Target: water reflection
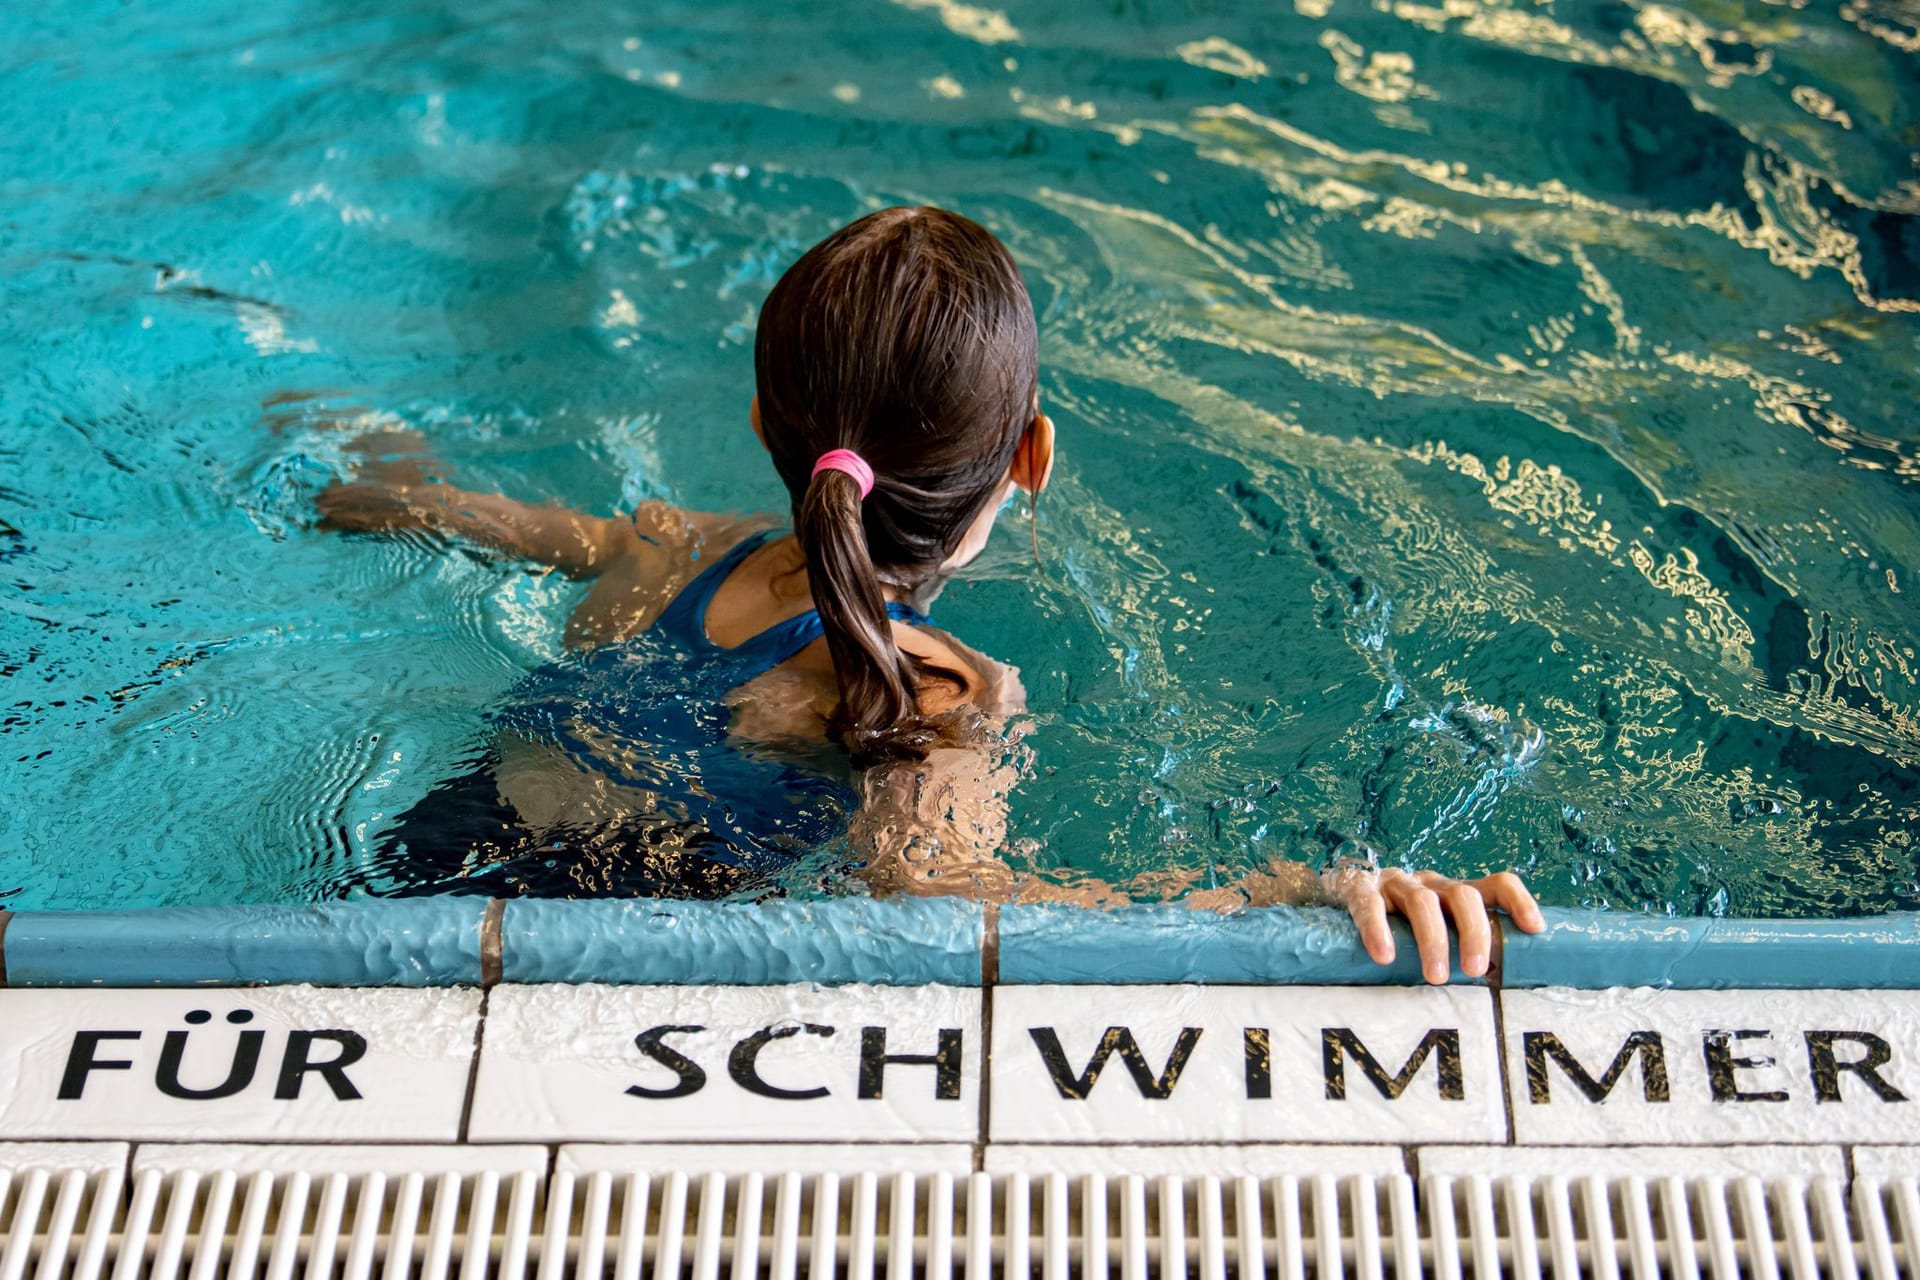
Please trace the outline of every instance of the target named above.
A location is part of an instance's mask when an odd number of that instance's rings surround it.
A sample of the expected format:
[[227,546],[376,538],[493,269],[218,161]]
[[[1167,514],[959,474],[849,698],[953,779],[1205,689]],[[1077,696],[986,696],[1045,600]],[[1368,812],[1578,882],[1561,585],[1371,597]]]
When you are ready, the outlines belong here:
[[6,724],[14,848],[0,881],[29,905],[326,896],[406,807],[473,754],[480,708],[552,652],[571,595],[559,581],[422,544],[340,544],[306,537],[308,499],[340,457],[317,412],[262,430],[260,401],[282,387],[426,433],[467,482],[609,511],[655,496],[710,508],[779,504],[742,420],[754,309],[784,264],[830,228],[882,203],[931,200],[980,216],[1014,247],[1041,307],[1047,398],[1064,435],[1063,475],[1042,506],[1042,562],[1011,538],[942,601],[942,622],[1027,672],[1037,755],[1015,803],[1017,855],[1060,876],[1238,868],[1364,842],[1388,857],[1463,871],[1526,867],[1549,899],[1676,911],[1833,912],[1920,905],[1912,831],[1920,794],[1915,387],[1920,378],[1920,29],[1909,6],[1310,0],[1216,9],[1128,0],[1099,15],[1060,0],[892,0],[842,20],[744,2],[516,6],[492,1],[454,13],[423,4],[209,6],[196,15],[50,10],[25,18],[1,103],[25,200],[5,238],[21,305],[0,311],[0,338],[28,373],[1,386],[0,562],[21,588],[0,617],[0,655],[27,680]]

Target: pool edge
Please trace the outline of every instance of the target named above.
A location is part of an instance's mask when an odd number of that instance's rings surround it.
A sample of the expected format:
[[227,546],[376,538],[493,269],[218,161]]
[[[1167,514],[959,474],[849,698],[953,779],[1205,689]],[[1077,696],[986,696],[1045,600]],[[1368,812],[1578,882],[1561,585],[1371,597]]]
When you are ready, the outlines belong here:
[[[0,912],[0,985],[20,988],[214,986],[307,983],[324,986],[491,986],[498,982],[766,985],[785,983],[982,986],[1039,984],[1420,985],[1411,939],[1396,921],[1397,957],[1389,967],[1372,964],[1342,913],[1328,908],[1274,907],[1223,915],[1162,904],[1099,910],[1059,905],[999,907],[989,943],[987,912],[978,904],[953,898],[725,903],[655,900],[499,900],[453,897],[299,905],[159,908],[132,911]],[[1555,909],[1542,936],[1525,935],[1502,921],[1491,986],[1920,989],[1920,914],[1902,913],[1848,920],[1675,919],[1602,911]]]

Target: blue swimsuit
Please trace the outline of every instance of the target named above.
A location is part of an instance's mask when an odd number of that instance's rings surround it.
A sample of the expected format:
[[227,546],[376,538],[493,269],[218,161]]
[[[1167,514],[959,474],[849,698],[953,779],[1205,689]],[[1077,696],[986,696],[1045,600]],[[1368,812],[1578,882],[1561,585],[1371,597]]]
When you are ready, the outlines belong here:
[[[706,616],[713,597],[735,568],[779,533],[769,529],[743,539],[684,588],[644,634],[676,647],[682,658],[730,671],[731,689],[754,679],[793,657],[825,634],[818,612],[810,610],[772,626],[734,648],[717,647],[706,635]],[[888,603],[888,617],[916,626],[930,625],[930,619],[905,604]]]
[[[646,632],[629,639],[572,654],[529,673],[487,719],[498,729],[562,747],[588,770],[652,799],[647,809],[609,830],[545,831],[540,838],[494,843],[466,862],[464,888],[509,893],[611,893],[684,894],[733,891],[780,871],[843,834],[856,800],[845,756],[835,747],[800,741],[775,750],[729,737],[727,694],[798,654],[825,632],[814,610],[777,624],[734,648],[722,648],[707,638],[705,622],[710,601],[731,572],[778,533],[769,530],[743,539],[687,585]],[[919,627],[930,620],[903,604],[889,604],[888,616]],[[408,841],[421,842],[418,821]]]

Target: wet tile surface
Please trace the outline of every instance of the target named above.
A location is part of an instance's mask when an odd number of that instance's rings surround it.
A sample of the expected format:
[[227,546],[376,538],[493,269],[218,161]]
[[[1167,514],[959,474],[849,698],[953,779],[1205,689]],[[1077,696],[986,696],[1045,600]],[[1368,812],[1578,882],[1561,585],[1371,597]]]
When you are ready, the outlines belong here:
[[1671,1146],[1572,1147],[1531,1146],[1494,1148],[1467,1146],[1421,1147],[1416,1152],[1421,1175],[1463,1178],[1478,1174],[1542,1179],[1558,1174],[1613,1178],[1640,1177],[1714,1177],[1809,1178],[1823,1175],[1844,1181],[1846,1174],[1845,1154],[1837,1144],[1806,1146],[1677,1147]]
[[784,1141],[971,1142],[978,1139],[981,992],[953,987],[642,987],[506,985],[492,992],[470,1128],[474,1141]]
[[1165,1174],[1229,1177],[1244,1175],[1263,1178],[1292,1175],[1305,1180],[1318,1175],[1383,1177],[1406,1173],[1405,1157],[1400,1147],[1293,1144],[1237,1144],[1124,1146],[1068,1144],[1053,1145],[993,1144],[986,1149],[985,1170],[991,1173],[1023,1172],[1035,1177],[1052,1173],[1157,1176]]
[[1863,1178],[1888,1179],[1920,1178],[1920,1146],[1873,1146],[1864,1145],[1853,1148],[1853,1163],[1856,1176]]
[[1489,992],[1466,988],[1395,990],[1323,987],[1002,987],[995,990],[990,1135],[994,1142],[1261,1141],[1341,1142],[1500,1141],[1507,1136]]
[[1920,1137],[1920,993],[1881,991],[1584,991],[1550,989],[1506,992],[1502,998],[1516,1137],[1523,1143],[1755,1143],[1912,1142]]
[[37,1168],[77,1169],[98,1172],[125,1167],[130,1149],[126,1142],[38,1142],[0,1143],[0,1172],[16,1172]]
[[554,1168],[583,1177],[598,1172],[702,1175],[752,1169],[770,1176],[792,1172],[855,1175],[869,1172],[885,1176],[906,1173],[918,1175],[943,1173],[962,1179],[973,1169],[973,1147],[969,1144],[702,1143],[698,1144],[566,1145],[559,1149]]
[[313,1178],[378,1171],[390,1177],[414,1173],[425,1175],[495,1173],[506,1179],[519,1174],[545,1175],[550,1158],[545,1146],[470,1145],[466,1144],[411,1145],[338,1143],[257,1145],[220,1143],[163,1144],[143,1143],[135,1151],[131,1167],[135,1173],[150,1169],[168,1173],[187,1170],[209,1175],[228,1170],[249,1173],[264,1171],[277,1174],[304,1173]]
[[476,990],[343,990],[287,987],[246,990],[0,990],[0,1138],[83,1138],[276,1140],[355,1139],[453,1141],[457,1135],[477,1029],[480,997]]

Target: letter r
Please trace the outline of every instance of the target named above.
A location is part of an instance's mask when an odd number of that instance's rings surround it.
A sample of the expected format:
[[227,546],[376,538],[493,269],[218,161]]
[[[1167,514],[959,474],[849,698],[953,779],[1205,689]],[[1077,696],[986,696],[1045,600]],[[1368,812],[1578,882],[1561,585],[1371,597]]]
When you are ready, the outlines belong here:
[[[367,1041],[359,1033],[347,1030],[291,1031],[276,1084],[275,1099],[290,1100],[299,1098],[306,1073],[319,1073],[326,1082],[337,1100],[359,1100],[363,1096],[346,1074],[346,1068],[360,1060],[367,1051]],[[331,1041],[338,1046],[338,1053],[330,1059],[318,1062],[311,1060],[312,1045],[321,1040]]]

